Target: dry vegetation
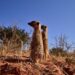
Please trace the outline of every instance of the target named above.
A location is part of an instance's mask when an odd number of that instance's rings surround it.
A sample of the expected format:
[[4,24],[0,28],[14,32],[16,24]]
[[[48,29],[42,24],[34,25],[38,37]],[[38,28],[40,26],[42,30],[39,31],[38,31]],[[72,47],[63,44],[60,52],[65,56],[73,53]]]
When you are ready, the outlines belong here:
[[[12,29],[11,31],[12,28],[5,28],[3,31],[3,29],[0,31],[3,42],[3,46],[7,46],[6,50],[5,47],[0,48],[0,75],[75,75],[75,53],[69,52],[64,50],[64,48],[69,49],[71,46],[66,42],[67,43],[63,44],[63,39],[64,41],[66,40],[62,37],[59,37],[61,38],[57,41],[60,41],[59,45],[60,47],[55,48],[51,49],[49,53],[48,52],[48,39],[46,31],[46,29],[43,34],[43,39],[41,36],[40,38],[41,33],[41,29],[39,23],[38,23],[34,21],[33,22],[31,25],[34,29],[34,33],[35,32],[39,30],[40,34],[37,32],[38,35],[34,34],[33,37],[32,43],[31,46],[32,46],[31,50],[21,50],[21,48],[20,47],[16,47],[17,45],[20,46],[21,46],[21,41],[25,41],[24,42],[29,48],[29,43],[30,43],[28,34],[21,30],[21,31],[17,29],[16,31],[14,27],[12,32]],[[39,58],[40,56],[36,56],[36,47],[37,49],[37,55],[42,54],[43,51],[44,57],[41,56],[42,58],[42,60],[41,62],[39,61],[38,63],[37,60],[40,59],[41,59],[41,58]],[[38,49],[39,48],[39,44],[44,46],[44,52],[43,49],[42,48]],[[8,34],[11,36],[10,37],[8,36],[7,37],[3,35],[7,35],[10,29],[11,33]],[[40,43],[38,44],[37,45],[38,41],[39,40],[37,36],[39,36],[40,39],[41,37],[41,41],[39,41]],[[12,43],[14,48],[15,47],[15,49],[11,49],[11,45]],[[31,60],[31,52],[33,57]],[[23,33],[22,36],[24,37],[21,37],[21,33]],[[42,38],[44,42],[43,43],[43,45],[42,43]],[[38,27],[38,30],[35,28]],[[10,38],[10,39],[9,41],[8,37]],[[12,33],[12,35],[10,35],[10,34]],[[35,59],[35,61],[32,60]],[[18,38],[16,39],[13,38]],[[20,39],[20,42],[17,41],[19,41]],[[44,28],[46,28],[45,26]],[[17,32],[18,30],[18,34]],[[15,36],[14,34],[15,32]]]
[[73,56],[69,55],[67,56],[66,54],[64,57],[60,55],[61,56],[55,56],[57,55],[50,54],[51,56],[51,58],[46,61],[42,61],[41,63],[35,63],[35,65],[29,57],[30,55],[30,51],[23,51],[22,54],[23,52],[22,57],[19,53],[18,55],[19,51],[16,56],[16,53],[13,51],[14,52],[10,51],[9,50],[8,55],[6,51],[5,54],[6,55],[0,55],[0,75],[36,75],[34,74],[39,75],[74,75],[75,73],[75,62],[73,54],[71,55]]

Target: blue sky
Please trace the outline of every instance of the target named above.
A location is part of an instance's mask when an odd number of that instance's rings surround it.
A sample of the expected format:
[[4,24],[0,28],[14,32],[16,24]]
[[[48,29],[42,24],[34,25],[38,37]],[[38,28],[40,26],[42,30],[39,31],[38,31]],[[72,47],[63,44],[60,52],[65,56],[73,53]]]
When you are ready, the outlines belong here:
[[65,34],[69,39],[71,41],[75,42],[75,32],[74,34],[75,30],[75,0],[0,0],[0,24],[3,24],[7,26],[15,24],[29,32],[29,33],[32,32],[32,28],[27,25],[29,24],[27,24],[29,21],[36,20],[41,22],[41,24],[44,24],[48,26],[48,30],[49,30],[48,34],[49,40],[49,47],[52,42],[53,44],[54,37],[55,37],[61,34]]

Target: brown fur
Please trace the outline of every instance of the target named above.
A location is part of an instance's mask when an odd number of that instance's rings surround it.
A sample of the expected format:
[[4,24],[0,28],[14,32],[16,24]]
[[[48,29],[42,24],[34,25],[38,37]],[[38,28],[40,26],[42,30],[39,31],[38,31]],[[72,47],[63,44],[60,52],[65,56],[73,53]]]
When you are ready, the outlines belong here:
[[30,26],[34,28],[33,36],[32,36],[31,49],[31,57],[34,63],[35,62],[40,62],[43,58],[43,52],[44,54],[43,49],[43,44],[41,30],[41,26],[39,22],[33,21],[27,24],[31,25]]
[[48,47],[48,30],[47,26],[42,25],[41,27],[42,31],[43,44],[44,48],[44,58],[46,61],[49,56]]

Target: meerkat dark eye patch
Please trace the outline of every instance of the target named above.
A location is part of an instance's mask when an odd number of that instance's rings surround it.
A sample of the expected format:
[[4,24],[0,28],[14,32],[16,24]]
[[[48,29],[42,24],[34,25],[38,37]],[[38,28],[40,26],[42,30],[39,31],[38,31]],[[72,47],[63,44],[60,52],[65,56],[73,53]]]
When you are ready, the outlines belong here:
[[45,30],[47,27],[48,26],[43,25],[42,24],[41,29]]
[[35,26],[39,25],[39,22],[35,21],[32,21],[27,24],[33,27],[37,27]]

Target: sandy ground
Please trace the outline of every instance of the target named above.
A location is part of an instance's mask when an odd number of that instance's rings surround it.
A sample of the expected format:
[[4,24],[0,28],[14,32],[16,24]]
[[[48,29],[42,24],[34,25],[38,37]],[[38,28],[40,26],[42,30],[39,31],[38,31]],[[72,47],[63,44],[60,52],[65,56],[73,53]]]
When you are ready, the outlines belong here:
[[13,57],[14,56],[9,57],[11,56],[6,57],[2,56],[5,58],[0,57],[0,75],[75,75],[74,71],[75,73],[75,65],[74,64],[70,64],[66,63],[63,59],[62,61],[62,58],[60,58],[56,60],[53,61],[53,60],[44,61],[40,63],[36,63],[34,64],[29,57],[23,57],[25,56],[21,57],[17,57],[19,56]]

